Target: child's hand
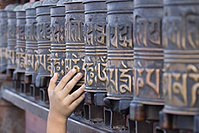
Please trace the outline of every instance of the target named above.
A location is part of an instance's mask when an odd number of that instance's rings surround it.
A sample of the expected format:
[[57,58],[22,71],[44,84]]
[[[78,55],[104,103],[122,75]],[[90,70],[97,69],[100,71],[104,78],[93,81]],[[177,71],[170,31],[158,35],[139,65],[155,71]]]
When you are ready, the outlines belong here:
[[58,75],[56,72],[54,75],[51,79],[50,82],[48,89],[49,100],[50,102],[50,107],[49,116],[51,116],[57,119],[64,120],[66,120],[71,114],[74,110],[81,102],[84,98],[84,93],[85,85],[83,85],[77,90],[71,94],[69,94],[70,92],[77,83],[82,77],[83,75],[80,73],[76,74],[76,70],[74,69],[72,69],[72,70],[68,72],[68,74],[64,76],[57,86],[56,87],[57,78],[58,80]]

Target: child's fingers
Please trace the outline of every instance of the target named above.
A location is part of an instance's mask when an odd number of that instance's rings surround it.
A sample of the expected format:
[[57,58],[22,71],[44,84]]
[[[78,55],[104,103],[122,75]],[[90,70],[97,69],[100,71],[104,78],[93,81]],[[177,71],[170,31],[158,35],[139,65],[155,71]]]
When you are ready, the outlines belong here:
[[59,91],[63,89],[70,79],[75,75],[76,71],[77,70],[73,69],[69,71],[61,80],[57,86],[56,89],[57,90]]
[[58,73],[55,73],[53,77],[51,79],[49,84],[48,91],[50,91],[54,89],[56,87],[56,83],[58,79]]
[[74,101],[79,97],[80,97],[85,90],[85,85],[82,85],[82,86],[70,95],[67,96],[67,98],[66,96],[64,100],[70,104],[74,102],[72,101]]
[[85,97],[85,93],[84,93],[79,97],[77,97],[79,98],[75,100],[70,106],[71,109],[73,110],[82,102]]
[[62,92],[64,98],[65,97],[66,97],[77,83],[82,77],[83,75],[81,73],[77,73],[79,74],[75,75],[75,77],[67,83],[67,84],[64,88]]

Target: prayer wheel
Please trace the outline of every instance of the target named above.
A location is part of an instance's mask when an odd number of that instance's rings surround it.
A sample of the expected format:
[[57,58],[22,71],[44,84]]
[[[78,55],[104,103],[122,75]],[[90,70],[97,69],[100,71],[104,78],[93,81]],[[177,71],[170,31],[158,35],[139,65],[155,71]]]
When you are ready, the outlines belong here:
[[[73,68],[77,70],[77,72],[84,72],[84,53],[85,49],[84,38],[83,34],[84,35],[83,31],[84,27],[84,7],[82,1],[70,1],[65,3],[65,20],[66,18],[65,27],[65,31],[66,39],[65,37],[66,45],[66,58],[65,63],[66,61],[65,69],[66,73]],[[81,86],[83,83],[84,82],[83,79],[77,84],[77,86]]]
[[[78,1],[69,1],[64,3],[65,5],[65,36],[66,50],[65,69],[65,73],[68,73],[68,71],[74,68],[78,72],[84,73],[84,57],[85,55],[84,50],[85,52],[84,33],[83,31],[84,27],[84,6],[81,0]],[[83,103],[81,103],[75,111],[74,114],[79,116],[83,116]],[[84,82],[83,78],[82,78],[73,89],[72,91],[74,91],[80,87]]]
[[5,9],[1,9],[0,12],[0,54],[1,52],[0,57],[0,73],[4,73],[6,72],[7,64],[7,53],[8,37],[8,12],[13,10],[16,5],[15,4],[11,4],[7,6],[6,5]]
[[57,4],[57,6],[51,8],[51,33],[52,31],[51,40],[51,56],[52,60],[51,69],[51,75],[55,74],[53,73],[58,73],[59,75],[59,81],[65,74],[65,64],[66,52],[65,35],[65,7],[63,2],[66,0],[60,0]]
[[163,108],[164,103],[163,94],[162,82],[163,68],[163,57],[162,34],[162,28],[163,6],[163,0],[134,0],[134,58],[134,91],[133,100],[130,107],[130,114],[131,119],[139,121],[144,121],[145,119],[154,120],[158,120],[159,111]]
[[198,124],[199,106],[199,70],[198,72],[199,64],[199,16],[199,1],[193,0],[164,0],[164,13],[162,33],[164,50],[164,65],[163,86],[165,101],[165,105],[163,110],[161,114],[161,124],[164,128],[183,129],[191,130],[195,132],[199,132]]
[[48,103],[48,99],[47,90],[48,86],[51,76],[51,35],[51,20],[50,11],[51,7],[55,7],[58,1],[59,0],[44,0],[41,6],[39,6],[36,8],[37,30],[37,34],[38,50],[39,62],[38,73],[36,79],[36,87],[40,89],[40,100],[42,105],[46,106]]
[[129,104],[132,99],[133,95],[133,80],[134,58],[134,54],[133,47],[134,49],[133,36],[133,0],[106,0],[108,12],[107,10],[107,45],[108,51],[107,58],[108,56],[107,68],[107,72],[109,81],[108,81],[106,89],[107,89],[107,98],[104,99],[108,110],[105,110],[105,123],[110,126],[114,128],[120,128],[122,129],[127,127],[125,125],[126,121],[126,117],[129,111]]
[[7,37],[7,12],[5,10],[1,10],[0,13],[0,54],[1,52],[0,57],[0,71],[2,74],[5,70],[7,64],[6,59],[6,53]]
[[134,46],[132,37],[133,35],[133,1],[131,0],[125,0],[121,1],[115,0],[108,0],[107,3],[108,12],[107,21],[107,37],[108,59],[108,66],[107,64],[108,77],[109,81],[107,87],[107,94],[109,99],[117,100],[126,99],[132,99],[133,95],[133,77],[134,57],[133,48]]
[[26,64],[25,79],[25,86],[29,91],[29,95],[34,98],[39,95],[39,92],[37,88],[36,90],[34,83],[35,85],[36,74],[37,76],[39,62],[38,61],[39,57],[38,56],[38,52],[37,35],[37,29],[36,12],[36,7],[40,6],[43,3],[39,1],[38,2],[34,2],[32,6],[31,7],[26,9],[26,23],[25,27],[26,41]]
[[16,49],[16,62],[17,66],[14,72],[14,76],[13,76],[15,83],[14,87],[17,89],[21,88],[20,89],[19,91],[21,94],[26,93],[26,90],[24,84],[24,79],[26,63],[25,60],[25,50],[26,46],[25,33],[26,15],[26,14],[25,10],[31,6],[31,3],[27,3],[23,5],[20,10],[16,11],[16,44],[15,51]]
[[13,7],[15,8],[11,11],[9,11],[7,12],[8,22],[8,33],[7,48],[7,72],[6,72],[8,77],[12,77],[13,75],[13,73],[16,68],[16,54],[15,50],[16,42],[16,11],[20,10],[17,8],[19,7]]
[[96,122],[103,121],[103,106],[104,104],[103,99],[105,98],[106,94],[107,72],[106,74],[107,58],[106,36],[106,24],[107,10],[106,1],[104,0],[84,0],[85,12],[85,66],[85,80],[86,90],[85,103],[86,103],[85,107],[86,111],[85,112],[86,118]]

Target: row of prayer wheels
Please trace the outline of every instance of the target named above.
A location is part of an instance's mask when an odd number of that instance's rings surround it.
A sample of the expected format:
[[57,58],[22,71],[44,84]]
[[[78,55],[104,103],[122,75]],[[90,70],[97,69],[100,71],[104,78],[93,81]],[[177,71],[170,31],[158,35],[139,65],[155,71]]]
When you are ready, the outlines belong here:
[[48,106],[48,99],[47,90],[50,79],[55,72],[59,74],[59,80],[70,70],[74,68],[79,72],[84,73],[84,77],[74,88],[74,90],[78,88],[85,83],[86,87],[86,95],[85,100],[77,109],[74,114],[82,117],[95,123],[103,123],[102,125],[116,131],[125,131],[143,133],[172,133],[189,131],[195,133],[199,132],[199,1],[195,0],[85,0],[46,0],[32,3],[27,3],[23,5],[8,5],[5,9],[0,11],[0,69],[1,73],[6,73],[8,78],[12,78],[14,85],[14,91],[19,94],[44,106]]

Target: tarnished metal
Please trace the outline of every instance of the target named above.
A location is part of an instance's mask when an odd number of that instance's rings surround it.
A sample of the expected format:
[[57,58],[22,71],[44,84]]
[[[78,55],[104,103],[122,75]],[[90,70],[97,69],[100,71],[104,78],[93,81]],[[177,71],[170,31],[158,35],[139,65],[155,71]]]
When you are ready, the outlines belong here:
[[0,54],[1,52],[0,57],[0,71],[1,73],[5,72],[7,63],[6,60],[6,54],[7,38],[7,12],[5,10],[1,10],[0,13]]
[[[17,79],[17,75],[18,74],[14,73],[17,67],[17,60],[16,53],[17,37],[17,23],[16,12],[20,11],[23,7],[23,5],[19,5],[14,8],[15,15],[15,19],[13,23],[13,28],[15,32],[15,40],[13,46],[10,46],[10,42],[8,43],[8,47],[11,47],[7,49],[9,50],[8,54],[8,60],[9,63],[10,56],[9,54],[13,52],[12,51],[14,51],[13,54],[15,55],[11,57],[11,59],[14,63],[13,66],[15,67],[14,72],[12,72],[10,73],[8,68],[8,77],[9,75],[11,76],[12,74],[13,80],[13,86],[16,91],[19,91],[20,85],[20,79]],[[9,33],[10,31],[8,27]]]
[[65,0],[59,0],[56,7],[52,7],[51,10],[51,33],[52,31],[51,40],[51,56],[52,60],[51,69],[51,74],[52,76],[55,72],[59,74],[59,81],[65,74],[65,64],[66,52],[65,35],[65,7],[63,2],[65,2]]
[[[83,79],[72,89],[75,90],[86,82],[86,95],[85,99],[69,120],[69,130],[73,132],[86,132],[145,133],[176,133],[180,130],[180,133],[199,133],[199,127],[198,72],[199,22],[199,2],[196,0],[164,0],[164,12],[162,5],[163,0],[135,0],[133,5],[133,0],[69,0],[45,0],[43,4],[39,2],[34,3],[31,7],[26,5],[15,8],[16,12],[4,10],[0,11],[0,49],[0,60],[0,64],[7,61],[7,72],[11,75],[14,70],[14,81],[16,89],[21,87],[21,92],[31,94],[32,97],[40,96],[41,104],[46,106],[48,103],[47,89],[50,77],[57,71],[59,74],[59,81],[70,69],[75,68],[78,72],[85,73],[85,79]],[[4,89],[3,93],[3,98],[22,108],[29,110],[33,110],[38,115],[44,113],[43,118],[47,117],[47,109],[44,108],[26,99],[30,97],[20,97],[9,91]],[[2,43],[7,35],[7,47]],[[7,23],[5,13],[2,16],[1,12],[7,12]],[[163,109],[158,119],[158,113]],[[6,57],[2,52],[7,53]],[[6,81],[4,85],[10,83]],[[8,88],[6,85],[2,88]],[[77,125],[80,127],[74,129]],[[24,13],[26,9],[26,16]]]
[[[194,115],[199,113],[199,101],[197,91],[197,77],[198,73],[197,69],[199,65],[197,61],[199,52],[198,47],[199,49],[198,43],[199,39],[197,35],[199,31],[198,27],[199,21],[198,22],[199,10],[199,2],[192,1],[188,0],[182,2],[178,1],[179,2],[174,2],[171,0],[166,0],[164,4],[165,10],[163,25],[163,44],[165,48],[164,53],[164,67],[165,71],[164,76],[165,101],[165,106],[164,111],[170,113],[188,115],[186,114]],[[175,4],[179,6],[183,9],[186,8],[183,11],[175,8]],[[186,2],[190,4],[191,5],[186,5]]]
[[35,97],[39,95],[39,93],[38,89],[35,88],[35,81],[38,70],[39,61],[38,52],[37,35],[37,29],[36,12],[36,7],[40,6],[43,3],[39,1],[38,2],[34,2],[32,6],[31,7],[26,9],[26,23],[25,27],[26,47],[26,64],[25,79],[25,86],[29,91],[30,89],[30,96],[35,98]]
[[[65,32],[66,50],[65,69],[65,73],[74,68],[79,72],[84,73],[84,52],[85,48],[83,32],[84,24],[84,6],[81,0],[78,1],[74,1],[66,2],[65,5],[65,21],[66,19],[65,26]],[[77,115],[82,116],[83,114],[83,104],[79,104],[81,105],[75,110],[77,111],[73,112]],[[80,87],[84,82],[83,77],[72,90],[74,91]]]
[[28,4],[24,4],[21,10],[16,12],[17,26],[17,33],[16,37],[17,37],[16,49],[16,53],[17,59],[16,58],[17,66],[15,73],[17,72],[20,73],[24,73],[25,75],[25,66],[26,68],[25,61],[25,46],[26,48],[25,32],[26,16],[26,11],[25,13],[26,8],[30,8],[31,4],[32,3],[26,3]]
[[16,15],[17,7],[15,7],[15,8],[11,10],[13,11],[9,11],[7,12],[8,20],[8,33],[7,48],[7,75],[8,77],[12,77],[13,75],[14,70],[15,70],[17,65],[16,64],[16,53],[15,49],[16,43]]
[[[66,39],[65,37],[66,45],[66,58],[65,63],[66,61],[65,69],[66,73],[70,70],[74,68],[78,71],[76,72],[84,72],[84,52],[85,48],[83,32],[84,24],[84,6],[82,2],[83,1],[71,1],[65,3],[65,8],[66,12],[65,19],[66,19],[65,26],[65,31]],[[79,86],[83,84],[83,79],[76,85]]]
[[107,9],[106,5],[105,0],[98,0],[100,1],[92,0],[86,0],[84,1],[85,7],[85,44],[86,42],[85,49],[85,55],[86,73],[86,91],[89,92],[106,92],[106,83],[107,79],[106,70],[107,57],[106,38],[106,23]]
[[[164,3],[163,35],[164,57],[164,68],[163,85],[165,100],[165,106],[163,110],[163,114],[162,119],[163,127],[169,128],[194,129],[193,123],[194,119],[194,115],[199,115],[199,95],[198,91],[199,71],[198,72],[199,64],[198,60],[199,56],[199,35],[198,37],[199,29],[199,1],[191,0],[174,0],[165,0]],[[195,123],[195,129],[199,126]],[[185,121],[189,121],[189,123],[184,123]],[[174,124],[174,118],[176,121]],[[199,132],[198,130],[194,132]]]
[[143,121],[147,119],[155,121],[159,119],[158,115],[160,110],[162,110],[164,104],[163,95],[162,83],[163,67],[163,58],[162,33],[162,28],[163,6],[163,0],[134,0],[134,58],[134,95],[133,100],[130,106],[130,117],[132,120]]
[[16,21],[17,19],[16,26],[16,40],[17,38],[16,44],[16,48],[15,46],[16,52],[16,62],[17,66],[13,76],[15,83],[14,87],[17,89],[21,88],[20,89],[19,91],[22,93],[27,93],[24,91],[26,91],[24,87],[24,83],[25,67],[26,67],[25,62],[25,48],[26,44],[25,37],[25,25],[26,21],[25,12],[26,8],[29,8],[31,5],[31,3],[27,3],[22,6],[19,6],[22,8],[20,10],[16,11]]
[[1,52],[0,57],[0,73],[4,73],[6,72],[7,62],[7,47],[8,41],[7,43],[8,39],[8,11],[9,11],[13,10],[16,5],[12,4],[9,5],[4,8],[6,9],[0,10],[0,54]]
[[[50,8],[57,5],[55,4],[59,1],[57,0],[44,0],[42,5],[37,7],[36,9],[37,21],[37,33],[38,49],[39,63],[38,74],[36,78],[36,88],[37,86],[40,90],[40,101],[41,99],[42,103],[48,103],[48,99],[47,90],[51,75],[51,39],[50,41],[51,35],[51,29],[50,24],[51,26]],[[45,105],[47,104],[43,104]]]
[[108,10],[107,23],[107,36],[108,58],[108,67],[107,65],[108,73],[108,77],[109,81],[107,86],[108,98],[111,99],[117,100],[124,99],[132,99],[133,87],[132,81],[133,77],[134,58],[133,55],[133,46],[134,46],[132,37],[133,35],[133,0],[125,0],[121,1],[117,0],[108,0],[107,3]]
[[106,90],[107,76],[106,72],[107,60],[106,34],[106,24],[107,10],[106,1],[104,0],[84,0],[85,10],[85,64],[85,77],[86,91],[85,104],[86,102],[85,109],[85,114],[88,119],[92,121],[98,122],[103,121],[103,107],[104,103],[103,100],[106,94]]
[[126,128],[126,116],[128,113],[130,101],[132,100],[133,94],[133,75],[134,59],[133,46],[134,48],[133,39],[133,0],[107,0],[107,7],[108,11],[107,22],[107,41],[108,55],[107,72],[109,80],[107,86],[107,98],[105,98],[105,102],[108,107],[105,111],[105,123],[113,128],[120,128],[118,129]]

